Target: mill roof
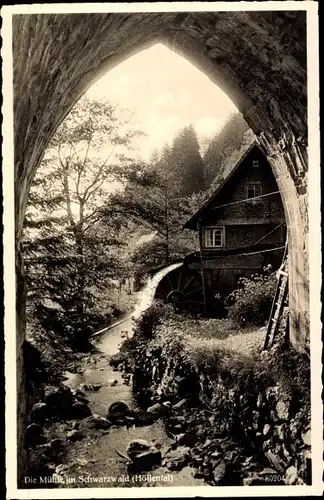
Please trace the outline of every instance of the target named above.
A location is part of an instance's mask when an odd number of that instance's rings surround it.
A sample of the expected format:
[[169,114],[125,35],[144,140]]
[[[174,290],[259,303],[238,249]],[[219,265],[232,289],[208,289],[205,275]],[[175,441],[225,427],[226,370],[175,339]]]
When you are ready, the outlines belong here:
[[255,139],[247,148],[243,153],[237,162],[235,163],[226,176],[214,191],[210,197],[195,214],[193,214],[189,220],[182,226],[186,229],[190,229],[197,230],[197,222],[201,217],[203,213],[213,206],[214,203],[221,191],[223,191],[224,187],[237,171],[242,163],[254,148],[260,148],[256,140]]

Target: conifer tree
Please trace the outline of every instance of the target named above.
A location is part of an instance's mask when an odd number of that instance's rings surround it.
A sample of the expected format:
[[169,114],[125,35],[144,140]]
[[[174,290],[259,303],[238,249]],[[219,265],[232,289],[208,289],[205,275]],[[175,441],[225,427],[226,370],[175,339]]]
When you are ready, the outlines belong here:
[[209,186],[216,180],[222,176],[226,161],[235,150],[239,150],[244,142],[244,137],[249,128],[243,117],[240,113],[234,113],[227,121],[221,131],[216,134],[209,142],[205,150],[203,157],[205,168],[205,181],[207,186]]
[[[204,193],[202,192],[186,196],[180,195],[174,184],[174,179],[170,166],[170,160],[172,156],[172,148],[166,145],[158,158],[155,154],[148,163],[136,166],[137,170],[133,177],[129,176],[129,181],[124,191],[113,196],[114,207],[119,206],[120,210],[138,224],[150,229],[155,236],[152,240],[136,248],[132,257],[132,261],[136,267],[146,268],[161,265],[182,257],[189,252],[196,250],[197,245],[196,234],[183,230],[183,224],[198,208],[204,198]],[[109,214],[110,207],[108,205],[106,209]]]
[[205,188],[204,169],[204,163],[201,157],[199,144],[197,135],[192,124],[190,126],[183,128],[173,141],[169,161],[169,169],[172,180],[173,188],[174,192],[181,196],[188,196],[196,192],[203,191]]

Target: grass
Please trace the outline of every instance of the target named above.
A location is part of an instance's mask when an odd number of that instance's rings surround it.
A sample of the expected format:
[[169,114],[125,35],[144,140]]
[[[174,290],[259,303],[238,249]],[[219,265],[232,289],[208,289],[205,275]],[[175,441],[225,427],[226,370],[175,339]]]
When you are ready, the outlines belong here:
[[205,352],[208,357],[208,352],[212,352],[213,350],[230,352],[233,356],[235,353],[244,357],[250,357],[255,358],[260,353],[263,342],[264,332],[259,329],[247,332],[235,334],[223,339],[213,338],[214,337],[206,338],[199,338],[188,335],[186,343],[186,350],[191,352],[192,357],[201,355],[200,352]]
[[[288,410],[287,417],[283,417],[285,433],[285,447],[292,439],[295,449],[294,456],[299,456],[299,447],[304,446],[300,437],[303,430],[308,428],[310,417],[310,407],[309,360],[307,354],[298,352],[285,341],[285,327],[280,328],[275,345],[268,351],[261,351],[265,335],[265,328],[248,327],[238,328],[231,320],[198,319],[177,315],[168,307],[156,305],[145,312],[144,321],[139,320],[128,359],[133,357],[137,369],[135,373],[140,373],[142,385],[138,384],[141,391],[151,390],[150,395],[158,388],[162,397],[172,401],[186,397],[190,402],[190,411],[194,414],[196,408],[198,417],[194,422],[195,430],[204,425],[204,433],[195,437],[197,443],[204,444],[207,435],[212,440],[215,432],[225,432],[248,456],[255,455],[263,457],[263,430],[266,422],[271,428],[271,438],[268,445],[276,451],[279,442],[274,431],[276,427],[276,409],[278,403],[284,403]],[[153,366],[159,366],[158,379],[152,384]],[[202,447],[200,458],[204,459],[206,453]],[[291,425],[295,433],[293,438],[290,433]]]
[[240,352],[244,355],[254,355],[261,351],[264,340],[265,332],[264,328],[257,327],[243,328],[238,327],[231,319],[207,319],[188,318],[184,316],[180,316],[167,319],[161,328],[165,331],[169,331],[182,336],[186,346],[191,347],[193,352],[197,349],[198,351],[202,350],[223,349]]
[[296,404],[296,408],[305,403],[308,404],[310,392],[309,369],[309,359],[305,353],[299,353],[290,345],[285,342],[284,332],[278,334],[278,341],[270,351],[262,351],[265,334],[265,327],[249,327],[239,328],[230,319],[199,319],[173,313],[172,308],[160,304],[156,304],[146,311],[143,318],[139,322],[133,340],[141,349],[138,360],[145,358],[147,352],[154,350],[159,353],[159,359],[175,359],[180,368],[183,365],[190,365],[194,371],[206,373],[212,379],[216,381],[220,376],[228,388],[238,386],[242,389],[258,391],[277,384],[281,385],[284,390]]

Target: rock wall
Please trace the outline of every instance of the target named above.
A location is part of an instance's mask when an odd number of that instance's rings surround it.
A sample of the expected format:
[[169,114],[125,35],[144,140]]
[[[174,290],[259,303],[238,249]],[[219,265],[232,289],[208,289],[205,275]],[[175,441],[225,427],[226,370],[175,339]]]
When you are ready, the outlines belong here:
[[24,410],[24,381],[22,357],[22,346],[25,334],[24,321],[23,265],[19,247],[28,193],[33,177],[47,146],[57,127],[84,92],[103,74],[126,58],[160,41],[182,55],[207,74],[209,78],[226,91],[260,140],[265,152],[268,156],[282,194],[289,231],[290,257],[289,269],[290,279],[291,334],[293,342],[304,345],[308,334],[308,322],[307,171],[307,139],[306,12],[268,12],[181,12],[121,14],[79,14],[13,15],[14,126],[15,146],[15,216],[17,251],[16,263],[18,300],[17,305],[17,355],[19,426],[19,442],[22,442],[21,433]]
[[[134,391],[139,401],[148,406],[158,401],[161,406],[171,408],[165,425],[175,436],[176,443],[190,447],[190,464],[197,469],[197,474],[211,484],[215,483],[215,473],[221,460],[227,475],[221,478],[223,484],[242,484],[246,485],[297,484],[311,484],[311,445],[308,361],[301,357],[292,362],[291,353],[283,348],[283,338],[269,351],[263,352],[260,360],[248,360],[224,351],[219,358],[215,357],[213,366],[199,366],[188,361],[185,345],[173,344],[177,336],[174,332],[173,340],[163,341],[163,336],[148,343],[137,339],[135,362],[132,366]],[[304,375],[294,385],[289,382],[289,369],[295,370],[304,371]],[[286,379],[280,375],[280,358],[285,357],[282,363],[291,367],[287,369]]]

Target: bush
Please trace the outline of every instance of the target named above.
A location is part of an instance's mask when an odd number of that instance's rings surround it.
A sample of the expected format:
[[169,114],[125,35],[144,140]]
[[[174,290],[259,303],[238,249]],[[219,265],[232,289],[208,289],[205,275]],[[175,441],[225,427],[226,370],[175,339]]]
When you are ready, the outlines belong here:
[[267,276],[259,275],[255,275],[250,278],[241,278],[239,282],[240,287],[232,292],[227,298],[225,304],[228,310],[228,317],[234,322],[241,327],[250,326],[262,326],[269,317],[277,283],[275,272]]
[[299,351],[287,341],[282,333],[277,338],[272,348],[266,355],[267,359],[265,363],[268,371],[276,374],[276,379],[281,381],[282,384],[290,394],[293,402],[298,408],[303,405],[310,406],[310,367],[310,359],[309,354],[305,351]]
[[155,335],[157,328],[162,322],[166,320],[166,317],[172,315],[173,313],[171,306],[167,306],[163,303],[159,302],[155,302],[154,304],[144,311],[140,317],[136,322],[136,326],[134,332],[134,336],[139,338],[152,339]]

